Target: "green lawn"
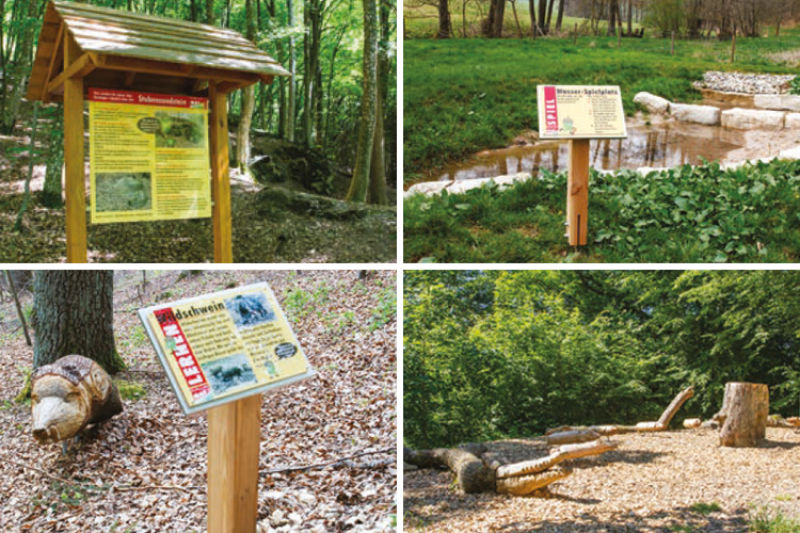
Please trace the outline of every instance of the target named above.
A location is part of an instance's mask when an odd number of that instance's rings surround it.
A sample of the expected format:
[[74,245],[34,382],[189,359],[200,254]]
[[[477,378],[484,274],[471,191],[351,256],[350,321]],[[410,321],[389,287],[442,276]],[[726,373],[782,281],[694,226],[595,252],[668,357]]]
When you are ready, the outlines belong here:
[[694,167],[687,165],[665,172],[651,172],[645,177],[633,171],[623,171],[610,175],[593,174],[590,183],[588,246],[578,251],[569,246],[565,237],[566,175],[544,172],[537,178],[517,183],[513,188],[502,191],[495,186],[475,189],[459,195],[413,196],[404,202],[404,261],[411,262],[489,263],[564,262],[663,262],[686,263],[715,262],[796,262],[800,253],[800,161],[773,163],[751,165],[735,170],[721,171],[717,163]]

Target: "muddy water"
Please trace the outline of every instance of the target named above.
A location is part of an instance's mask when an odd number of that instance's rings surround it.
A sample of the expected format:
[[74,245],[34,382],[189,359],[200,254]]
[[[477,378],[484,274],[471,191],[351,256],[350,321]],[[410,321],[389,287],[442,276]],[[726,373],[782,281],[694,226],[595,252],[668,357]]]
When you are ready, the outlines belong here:
[[[642,167],[671,167],[683,164],[699,164],[701,157],[710,160],[726,160],[729,153],[747,145],[744,133],[721,128],[681,123],[667,120],[649,124],[640,119],[629,119],[627,123],[628,138],[623,140],[593,140],[590,144],[590,161],[593,168],[606,170],[631,169]],[[567,141],[539,141],[532,145],[517,146],[482,152],[472,159],[447,166],[427,180],[458,180],[490,177],[545,169],[556,172],[567,170],[569,150]]]

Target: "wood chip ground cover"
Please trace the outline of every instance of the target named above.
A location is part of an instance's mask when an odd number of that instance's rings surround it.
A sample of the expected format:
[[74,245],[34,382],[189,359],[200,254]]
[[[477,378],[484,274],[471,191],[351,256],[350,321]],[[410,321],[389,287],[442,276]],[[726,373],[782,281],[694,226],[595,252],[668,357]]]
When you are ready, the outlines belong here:
[[[183,277],[179,272],[149,273],[146,293],[142,292],[141,272],[118,271],[115,276],[115,331],[118,349],[130,368],[114,378],[140,384],[147,394],[140,400],[127,400],[124,413],[91,431],[62,458],[60,445],[38,446],[31,437],[30,406],[13,404],[33,355],[19,329],[0,327],[0,503],[0,532],[116,532],[205,532],[207,525],[206,475],[207,417],[184,417],[135,314],[139,307],[260,281],[269,281],[320,378],[263,396],[258,500],[259,531],[366,532],[393,531],[396,488],[396,292],[394,272],[373,271],[360,280],[355,271],[313,272],[212,272]],[[310,470],[275,472],[286,468],[331,462],[363,452],[371,452],[348,462]],[[14,317],[4,312],[3,322],[14,322]]]
[[[715,533],[748,531],[747,521],[750,514],[764,508],[783,512],[786,516],[800,518],[800,482],[796,469],[800,456],[800,434],[791,429],[768,429],[766,440],[756,449],[719,448],[717,433],[711,430],[689,430],[613,437],[621,443],[619,450],[599,456],[572,461],[573,475],[552,485],[549,498],[500,496],[493,494],[466,495],[455,490],[450,472],[422,470],[404,473],[404,525],[406,531],[423,533],[488,532],[519,533],[532,531],[553,532],[671,532],[678,531]],[[488,448],[512,462],[545,456],[546,448],[543,439],[517,439],[491,443]]]

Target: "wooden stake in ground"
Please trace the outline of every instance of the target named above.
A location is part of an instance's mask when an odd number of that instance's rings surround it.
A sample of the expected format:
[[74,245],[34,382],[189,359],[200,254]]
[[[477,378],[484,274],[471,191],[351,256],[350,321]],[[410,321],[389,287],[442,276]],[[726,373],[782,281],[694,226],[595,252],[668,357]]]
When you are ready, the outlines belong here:
[[257,394],[240,400],[209,409],[208,414],[208,533],[255,533],[258,514],[257,504],[261,406],[262,394]]
[[588,197],[589,175],[590,143],[589,139],[576,139],[570,141],[570,155],[568,177],[567,214],[569,244],[573,246],[586,245],[587,241],[586,235],[588,228]]
[[759,440],[765,439],[768,413],[769,409],[769,393],[767,385],[761,384],[732,382],[726,384],[722,411],[715,417],[723,421],[720,433],[720,445],[728,447],[755,447]]

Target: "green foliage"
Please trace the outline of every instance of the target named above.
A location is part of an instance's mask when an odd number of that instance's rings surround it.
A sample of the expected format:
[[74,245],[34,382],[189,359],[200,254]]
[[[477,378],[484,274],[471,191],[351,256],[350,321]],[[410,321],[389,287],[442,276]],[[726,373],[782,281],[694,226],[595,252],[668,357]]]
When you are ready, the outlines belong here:
[[756,510],[751,514],[749,521],[749,531],[753,533],[800,533],[800,521],[789,518],[785,516],[779,511],[774,511],[764,507]]
[[147,393],[146,389],[142,385],[142,384],[135,381],[115,380],[114,382],[118,389],[120,396],[123,400],[128,400],[135,401],[145,397]]
[[396,292],[392,287],[381,291],[378,295],[378,301],[376,306],[372,311],[372,316],[369,322],[369,330],[372,331],[382,327],[390,321],[396,314],[397,303],[396,298]]
[[796,262],[800,243],[800,162],[774,160],[769,163],[758,162],[737,169],[721,170],[718,162],[695,166],[687,165],[645,175],[627,170],[606,174],[592,173],[590,179],[591,201],[588,245],[579,256],[572,256],[563,233],[566,175],[542,171],[539,178],[517,183],[509,190],[501,191],[494,184],[456,195],[414,196],[404,202],[405,255],[407,262],[430,256],[441,262],[541,262],[568,261],[639,262]]
[[691,512],[703,515],[707,515],[716,512],[721,512],[721,507],[717,502],[707,503],[703,502],[699,502],[690,506],[689,509]]
[[[519,271],[515,272],[437,271],[413,271],[404,273],[404,438],[410,446],[427,448],[507,436],[530,436],[562,424],[632,423],[656,418],[679,390],[694,385],[696,396],[681,409],[686,417],[708,418],[719,409],[726,381],[748,381],[769,384],[772,409],[788,414],[796,412],[800,386],[775,368],[800,368],[800,275],[793,271]],[[712,504],[692,510],[699,513],[715,512]]]
[[795,95],[800,95],[800,77],[794,77],[790,82],[790,94]]

